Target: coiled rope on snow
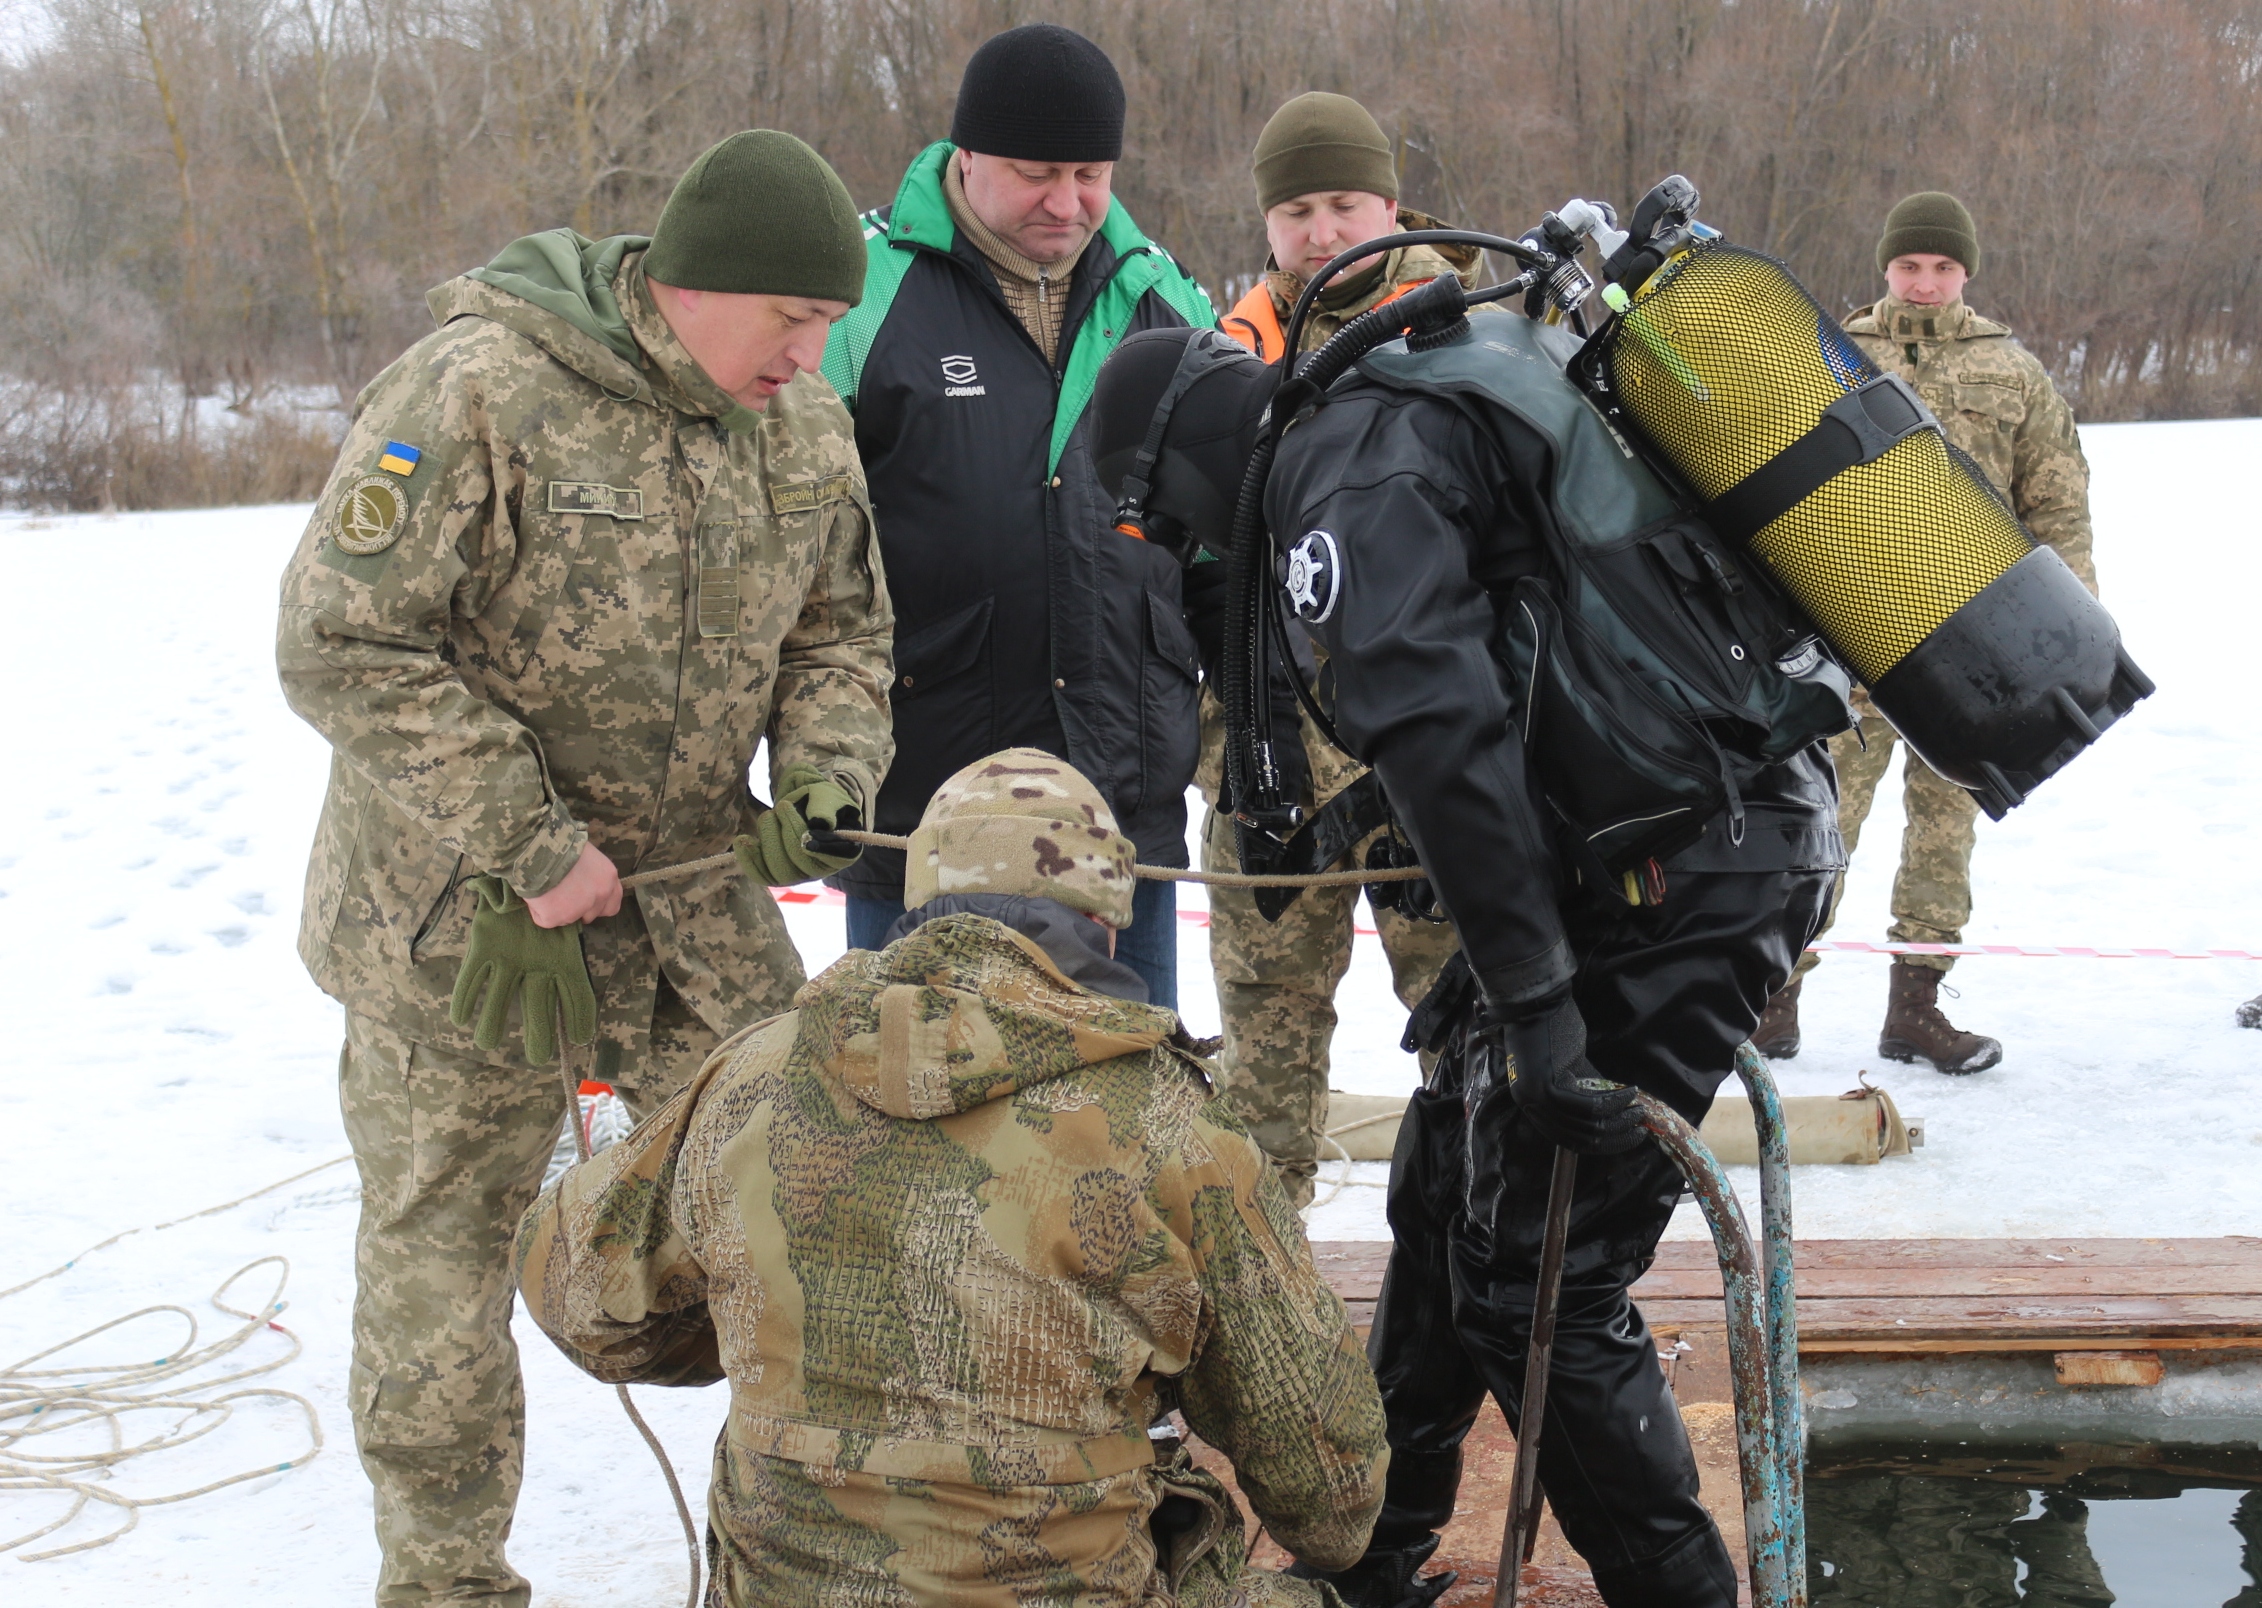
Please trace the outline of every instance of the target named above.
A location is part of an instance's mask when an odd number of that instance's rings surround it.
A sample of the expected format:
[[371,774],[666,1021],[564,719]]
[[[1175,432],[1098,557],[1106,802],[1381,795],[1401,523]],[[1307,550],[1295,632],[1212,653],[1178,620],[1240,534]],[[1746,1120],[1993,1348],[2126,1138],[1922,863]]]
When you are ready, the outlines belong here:
[[[16,1552],[20,1562],[36,1562],[100,1548],[135,1529],[143,1509],[187,1501],[233,1485],[298,1468],[321,1454],[324,1441],[318,1413],[307,1397],[273,1386],[230,1388],[290,1365],[304,1350],[298,1336],[278,1321],[290,1269],[287,1258],[268,1255],[241,1266],[214,1290],[210,1303],[239,1324],[209,1343],[201,1343],[197,1315],[175,1303],[154,1304],[103,1322],[0,1369],[0,1493],[68,1495],[70,1503],[60,1518],[0,1542],[0,1553]],[[309,1434],[307,1450],[279,1463],[265,1463],[180,1491],[152,1496],[132,1496],[105,1483],[132,1460],[182,1446],[217,1431],[232,1418],[237,1403],[254,1399],[285,1401],[303,1412]],[[38,1367],[103,1335],[157,1314],[176,1314],[187,1330],[173,1349],[150,1362]],[[232,1200],[167,1222],[121,1231],[56,1267],[1,1292],[4,1300],[75,1268],[84,1258],[140,1232],[156,1232],[230,1209],[351,1159],[341,1155]],[[16,1551],[74,1523],[93,1504],[121,1510],[123,1521],[99,1537],[34,1552]],[[234,1355],[265,1329],[284,1335],[289,1349],[271,1360],[196,1378]],[[274,1267],[274,1289],[253,1309],[231,1304],[229,1292],[256,1269]],[[83,1450],[44,1450],[49,1437],[97,1427],[107,1443]],[[147,1413],[173,1416],[173,1423],[140,1440],[128,1439],[125,1420]]]

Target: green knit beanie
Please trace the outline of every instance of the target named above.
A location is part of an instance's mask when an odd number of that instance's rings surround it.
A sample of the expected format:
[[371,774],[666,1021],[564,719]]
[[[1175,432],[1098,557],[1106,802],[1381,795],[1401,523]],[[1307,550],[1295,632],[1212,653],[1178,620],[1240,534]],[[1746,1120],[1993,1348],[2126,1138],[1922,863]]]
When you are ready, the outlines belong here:
[[735,133],[698,156],[677,184],[654,231],[644,265],[649,278],[680,288],[732,293],[764,293],[858,303],[863,290],[867,257],[855,208],[841,178],[810,146],[788,133],[763,129]]
[[1317,192],[1356,191],[1378,195],[1395,202],[1399,192],[1392,145],[1372,116],[1355,100],[1333,93],[1309,92],[1291,99],[1275,112],[1262,131],[1256,145],[1252,164],[1261,211],[1298,196]]
[[1942,192],[1922,192],[1903,199],[1889,213],[1876,256],[1881,272],[1897,257],[1913,253],[1948,257],[1960,263],[1972,277],[1979,272],[1980,254],[1974,221],[1965,206],[1953,196]]

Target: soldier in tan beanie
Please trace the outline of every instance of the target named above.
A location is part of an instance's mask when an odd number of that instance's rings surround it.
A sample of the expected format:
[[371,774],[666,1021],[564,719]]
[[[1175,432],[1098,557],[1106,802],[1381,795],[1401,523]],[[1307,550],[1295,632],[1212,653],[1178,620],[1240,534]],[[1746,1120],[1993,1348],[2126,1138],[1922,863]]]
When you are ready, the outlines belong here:
[[1070,979],[1105,995],[1145,1003],[1149,993],[1138,973],[1114,960],[1116,934],[1133,923],[1135,849],[1096,787],[1070,764],[1036,748],[1015,748],[994,753],[954,773],[936,790],[908,841],[904,880],[906,912],[886,933],[888,945],[927,922],[958,913],[989,916],[1038,943]]
[[531,1316],[578,1366],[606,1381],[731,1385],[709,1496],[710,1603],[1005,1608],[1037,1600],[1098,1608],[1336,1608],[1326,1586],[1249,1566],[1248,1520],[1225,1485],[1154,1424],[1167,1406],[1232,1462],[1240,1491],[1272,1537],[1314,1567],[1349,1568],[1365,1550],[1390,1456],[1377,1386],[1343,1306],[1323,1280],[1272,1168],[1213,1090],[1179,1023],[1107,949],[1131,911],[1132,849],[1093,783],[1063,762],[1026,747],[993,754],[951,775],[926,806],[907,853],[907,911],[881,950],[853,950],[799,991],[792,1010],[755,1027],[710,1059],[691,1085],[620,1144],[568,1171],[525,1217],[518,1240],[519,1283]]

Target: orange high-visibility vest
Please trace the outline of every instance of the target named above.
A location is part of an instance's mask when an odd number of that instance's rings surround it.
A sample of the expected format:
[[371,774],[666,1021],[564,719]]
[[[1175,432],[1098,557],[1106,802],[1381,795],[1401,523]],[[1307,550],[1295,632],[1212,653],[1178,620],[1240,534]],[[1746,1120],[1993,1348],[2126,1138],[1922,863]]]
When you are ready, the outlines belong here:
[[[1222,330],[1268,363],[1278,360],[1285,348],[1285,335],[1266,281],[1262,277],[1220,322]],[[1426,278],[1402,283],[1374,305],[1380,306],[1394,300],[1430,281]]]

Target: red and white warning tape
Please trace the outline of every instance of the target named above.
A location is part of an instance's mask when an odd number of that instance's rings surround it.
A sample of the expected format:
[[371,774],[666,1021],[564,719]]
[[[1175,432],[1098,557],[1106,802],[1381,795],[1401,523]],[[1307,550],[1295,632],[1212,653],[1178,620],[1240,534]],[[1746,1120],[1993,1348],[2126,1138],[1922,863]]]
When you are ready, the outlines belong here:
[[2230,960],[2262,960],[2262,952],[2225,948],[2194,949],[1988,944],[1871,943],[1847,940],[1822,940],[1808,946],[1810,952],[1833,951],[1895,955],[2004,956],[2047,958]]

